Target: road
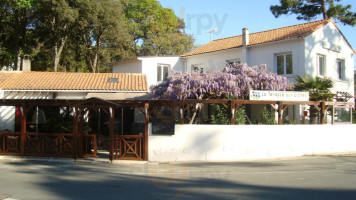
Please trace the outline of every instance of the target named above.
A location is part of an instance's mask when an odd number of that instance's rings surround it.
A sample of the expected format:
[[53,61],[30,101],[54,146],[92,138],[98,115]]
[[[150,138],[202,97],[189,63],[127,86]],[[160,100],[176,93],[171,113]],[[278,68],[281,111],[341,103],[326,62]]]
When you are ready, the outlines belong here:
[[158,199],[215,199],[248,200],[271,199],[276,200],[283,199],[340,200],[356,200],[356,155],[323,156],[307,157],[274,160],[246,161],[242,162],[163,163],[131,164],[113,164],[105,163],[49,159],[36,159],[5,157],[0,158],[0,197],[6,194],[11,195],[11,199],[23,200],[32,199],[76,199]]

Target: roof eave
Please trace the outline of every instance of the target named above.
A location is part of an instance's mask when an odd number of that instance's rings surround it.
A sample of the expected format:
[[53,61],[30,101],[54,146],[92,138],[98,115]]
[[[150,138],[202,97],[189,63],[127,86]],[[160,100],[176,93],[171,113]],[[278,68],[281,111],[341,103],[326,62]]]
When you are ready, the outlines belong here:
[[78,93],[94,93],[92,92],[99,93],[137,93],[148,92],[148,90],[133,90],[135,91],[129,90],[40,90],[42,89],[34,90],[16,89],[0,89],[0,91],[9,92],[52,92],[57,93],[61,92]]
[[[306,37],[299,36],[297,37],[287,39],[271,41],[262,43],[255,44],[249,45],[246,47],[248,48],[256,46],[258,46],[272,43],[281,42],[295,40],[299,39],[303,39]],[[185,55],[180,56],[183,58],[199,55],[211,53],[222,51],[228,50],[235,49],[243,48],[242,44],[241,46],[234,47],[230,48],[224,49],[213,51],[201,53],[191,55],[183,56]]]

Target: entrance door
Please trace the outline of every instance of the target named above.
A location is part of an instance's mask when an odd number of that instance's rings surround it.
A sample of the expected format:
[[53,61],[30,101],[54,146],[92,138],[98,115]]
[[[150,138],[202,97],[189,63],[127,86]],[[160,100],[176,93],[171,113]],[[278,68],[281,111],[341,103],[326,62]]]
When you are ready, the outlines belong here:
[[143,160],[144,156],[144,122],[145,121],[141,122],[142,114],[138,111],[133,108],[121,108],[116,111],[118,116],[119,126],[118,125],[119,130],[115,129],[114,152],[114,158],[121,160]]

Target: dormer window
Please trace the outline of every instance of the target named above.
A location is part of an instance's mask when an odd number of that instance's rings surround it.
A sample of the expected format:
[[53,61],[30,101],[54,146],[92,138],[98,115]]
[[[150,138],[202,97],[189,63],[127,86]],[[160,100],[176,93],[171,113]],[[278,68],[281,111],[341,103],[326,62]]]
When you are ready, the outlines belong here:
[[118,83],[118,78],[109,78],[108,81],[110,83]]
[[226,62],[229,68],[231,65],[237,65],[241,64],[241,62],[239,58],[235,59],[226,60]]
[[198,73],[204,73],[204,68],[202,64],[195,64],[191,66],[191,70],[192,74],[193,72]]

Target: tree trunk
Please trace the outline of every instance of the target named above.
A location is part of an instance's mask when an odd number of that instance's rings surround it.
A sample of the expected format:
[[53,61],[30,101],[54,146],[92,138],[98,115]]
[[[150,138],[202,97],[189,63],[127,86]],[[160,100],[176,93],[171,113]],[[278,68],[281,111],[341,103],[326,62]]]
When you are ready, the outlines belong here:
[[193,124],[194,121],[196,117],[198,111],[201,110],[201,103],[196,103],[195,109],[191,119],[189,123],[189,124]]
[[321,2],[321,6],[323,17],[324,19],[328,19],[329,17],[327,15],[326,9],[325,0],[322,0]]
[[16,61],[16,70],[19,71],[21,70],[21,60],[22,62],[21,56],[21,52],[22,48],[20,46],[18,49]]
[[57,72],[58,68],[58,66],[62,52],[66,41],[67,37],[63,37],[65,38],[61,38],[61,40],[59,48],[58,49],[57,43],[55,43],[54,48],[55,53],[54,64],[54,72]]
[[317,124],[317,121],[318,111],[319,113],[318,108],[317,110],[314,106],[310,106],[309,112],[311,113],[309,114],[310,120],[310,124]]

